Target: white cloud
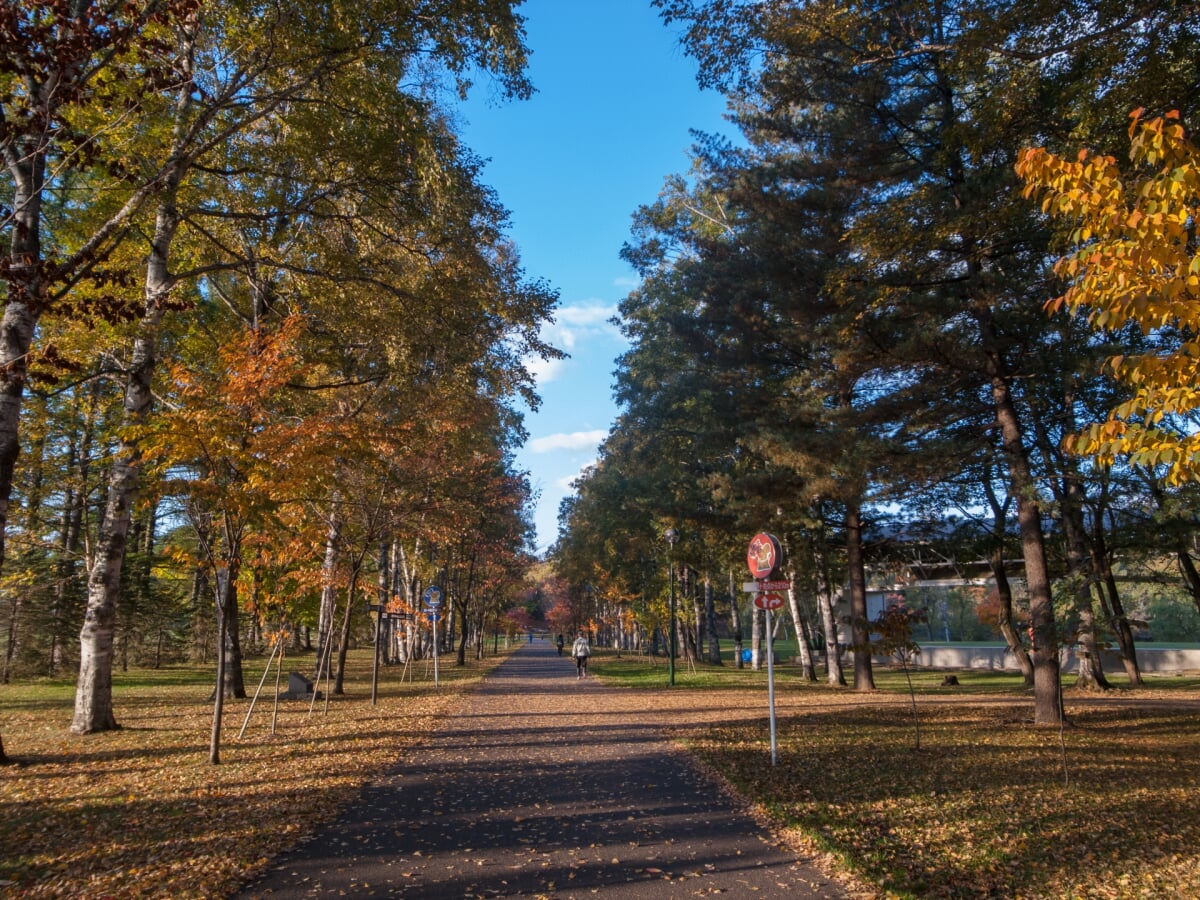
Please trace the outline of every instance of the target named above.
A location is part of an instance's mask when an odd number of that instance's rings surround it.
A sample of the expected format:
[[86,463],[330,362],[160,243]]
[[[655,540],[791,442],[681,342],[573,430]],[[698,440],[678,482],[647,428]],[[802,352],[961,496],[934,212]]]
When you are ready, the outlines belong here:
[[617,306],[594,301],[581,304],[561,307],[556,312],[555,322],[546,326],[542,332],[543,339],[565,351],[569,352],[581,342],[597,338],[621,339],[619,329],[608,321],[618,314]]
[[[571,356],[580,345],[592,341],[614,341],[625,343],[618,327],[609,322],[619,312],[615,305],[595,301],[582,304],[562,307],[557,310],[554,322],[543,326],[540,336],[543,341]],[[539,387],[562,378],[570,360],[543,360],[533,356],[526,356],[523,363]]]
[[535,453],[546,453],[565,450],[569,451],[590,450],[595,449],[608,435],[607,430],[592,430],[567,433],[558,433],[535,439],[530,442],[529,449]]
[[605,325],[607,321],[618,313],[618,308],[614,305],[595,303],[590,303],[585,305],[569,306],[559,309],[558,322],[581,327],[599,325]]
[[545,360],[537,357],[528,357],[525,362],[526,367],[537,385],[543,385],[556,380],[562,375],[567,361],[562,359]]

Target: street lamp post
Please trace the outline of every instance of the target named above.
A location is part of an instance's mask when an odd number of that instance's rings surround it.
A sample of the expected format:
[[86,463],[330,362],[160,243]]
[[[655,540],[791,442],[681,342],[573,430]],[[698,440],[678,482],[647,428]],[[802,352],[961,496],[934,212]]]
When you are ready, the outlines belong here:
[[674,574],[673,553],[674,547],[679,538],[678,532],[673,528],[669,528],[663,535],[669,546],[669,582],[670,586],[669,601],[669,634],[668,655],[669,683],[672,687],[675,683],[676,622],[675,572]]

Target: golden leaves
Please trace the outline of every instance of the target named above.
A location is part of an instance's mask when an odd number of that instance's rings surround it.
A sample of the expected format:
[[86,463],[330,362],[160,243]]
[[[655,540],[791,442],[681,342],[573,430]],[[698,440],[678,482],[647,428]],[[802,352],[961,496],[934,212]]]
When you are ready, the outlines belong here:
[[[1168,327],[1184,333],[1200,331],[1200,253],[1194,232],[1200,217],[1200,152],[1187,138],[1177,112],[1146,120],[1141,109],[1132,112],[1129,133],[1132,170],[1126,181],[1112,157],[1095,157],[1082,150],[1072,162],[1035,147],[1022,152],[1016,167],[1027,197],[1042,196],[1042,209],[1052,215],[1077,221],[1069,236],[1074,248],[1056,263],[1056,272],[1069,283],[1066,294],[1047,303],[1047,310],[1085,312],[1093,328],[1112,331],[1134,322],[1147,335]],[[1173,418],[1200,407],[1200,372],[1195,365],[1196,346],[1184,342],[1173,352],[1110,359],[1110,371],[1135,390],[1132,398],[1112,411],[1104,429],[1091,428],[1065,442],[1068,448],[1108,464],[1123,456],[1135,464],[1167,467],[1170,483],[1200,479],[1200,459],[1185,430],[1174,427]]]
[[801,700],[803,714],[782,720],[779,735],[782,765],[762,766],[764,737],[747,747],[747,727],[709,726],[688,741],[713,768],[728,775],[751,800],[775,811],[779,818],[891,896],[1116,897],[1192,896],[1200,889],[1200,859],[1194,850],[1199,830],[1173,820],[1187,809],[1186,797],[1197,789],[1197,769],[1190,764],[1193,740],[1192,692],[1175,708],[1116,708],[1082,703],[1069,710],[1073,724],[1066,750],[1072,775],[1071,787],[1063,786],[1058,736],[1014,723],[998,695],[971,704],[947,703],[930,710],[922,753],[910,751],[903,707],[892,703],[833,708],[816,700]]
[[[6,717],[5,750],[27,765],[6,769],[0,794],[6,802],[0,836],[9,850],[0,864],[0,894],[39,897],[203,898],[232,895],[243,880],[266,866],[269,858],[303,838],[332,816],[401,751],[434,726],[494,661],[442,673],[442,688],[432,693],[426,684],[383,684],[376,706],[369,706],[370,652],[351,653],[346,696],[338,699],[327,715],[309,719],[307,703],[282,707],[276,734],[268,735],[262,700],[244,740],[227,743],[219,771],[208,764],[201,739],[211,724],[211,672],[201,667],[145,682],[145,673],[114,673],[114,691],[124,710],[121,730],[89,736],[86,748],[76,740],[50,743],[48,735],[61,733],[62,703],[69,703],[69,686],[8,685],[8,697],[23,701]],[[241,719],[248,701],[226,701],[229,719]]]

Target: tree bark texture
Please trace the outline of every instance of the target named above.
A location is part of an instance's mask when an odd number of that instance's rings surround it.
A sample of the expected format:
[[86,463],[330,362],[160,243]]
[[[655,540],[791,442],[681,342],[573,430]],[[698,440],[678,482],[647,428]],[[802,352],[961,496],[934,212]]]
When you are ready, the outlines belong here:
[[[143,454],[136,438],[122,438],[110,471],[106,507],[88,580],[86,611],[80,637],[80,669],[71,733],[84,734],[117,727],[111,703],[111,677],[115,624],[128,534],[143,465]],[[174,283],[168,268],[168,249],[179,226],[180,218],[173,203],[165,201],[158,206],[154,239],[147,267],[145,286],[145,311],[139,325],[125,377],[122,435],[129,435],[129,426],[144,424],[153,405],[152,385],[165,302]]]
[[730,604],[731,628],[734,638],[735,664],[738,669],[744,668],[744,663],[742,659],[743,645],[742,625],[739,604],[739,594],[736,588],[735,575],[731,570],[728,575]]
[[1040,508],[1035,483],[1026,454],[1021,427],[1009,385],[998,356],[994,352],[988,354],[988,368],[991,379],[991,390],[997,423],[1000,429],[1013,495],[1017,502],[1018,521],[1029,597],[1033,650],[1035,708],[1034,719],[1036,724],[1060,724],[1062,720],[1060,672],[1058,646]]
[[865,562],[863,553],[861,512],[856,504],[848,504],[846,511],[847,564],[849,577],[851,626],[855,674],[854,687],[856,691],[868,692],[875,690],[871,660],[870,637],[867,614]]
[[707,638],[707,662],[714,665],[722,665],[719,640],[717,634],[714,589],[711,577],[706,574],[704,582],[705,630]]

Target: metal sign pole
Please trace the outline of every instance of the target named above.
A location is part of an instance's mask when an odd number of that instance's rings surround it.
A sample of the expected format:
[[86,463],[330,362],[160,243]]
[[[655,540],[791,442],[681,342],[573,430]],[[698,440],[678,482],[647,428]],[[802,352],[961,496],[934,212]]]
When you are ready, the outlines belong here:
[[766,612],[769,710],[771,750],[771,763],[774,767],[777,762],[777,743],[774,686],[774,664],[772,610],[782,605],[782,598],[771,591],[791,586],[786,583],[769,581],[782,562],[782,545],[774,535],[763,532],[754,536],[750,542],[747,553],[747,564],[751,575],[756,581],[743,585],[745,589],[755,591],[754,604]]
[[432,623],[433,647],[433,663],[435,687],[439,687],[438,656],[438,631],[437,624],[440,617],[440,610],[442,606],[443,594],[439,587],[432,585],[425,589],[423,596],[426,612]]
[[777,763],[777,746],[775,700],[773,665],[774,651],[773,653],[772,620],[771,608],[766,608],[768,682],[770,732],[771,754],[771,763],[774,767]]
[[434,674],[435,687],[439,687],[438,656],[438,619],[441,617],[436,609],[432,614],[433,624],[433,652]]

